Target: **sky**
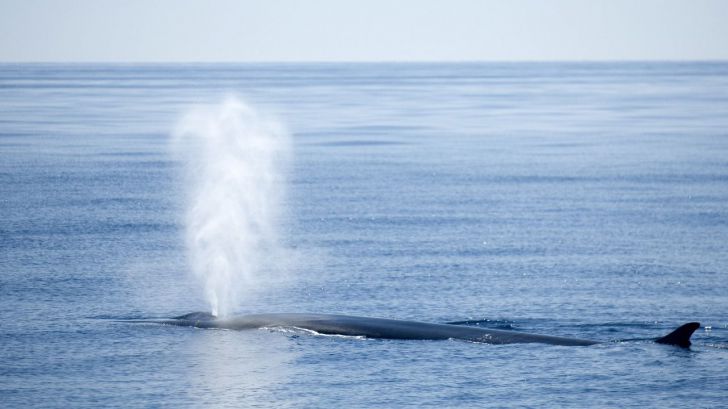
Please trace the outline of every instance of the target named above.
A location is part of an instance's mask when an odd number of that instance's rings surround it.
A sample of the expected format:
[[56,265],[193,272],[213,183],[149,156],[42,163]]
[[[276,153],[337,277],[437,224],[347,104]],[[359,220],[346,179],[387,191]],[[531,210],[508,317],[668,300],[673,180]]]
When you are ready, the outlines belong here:
[[728,60],[728,0],[305,0],[0,0],[0,62],[240,62],[357,61],[556,61],[629,60]]

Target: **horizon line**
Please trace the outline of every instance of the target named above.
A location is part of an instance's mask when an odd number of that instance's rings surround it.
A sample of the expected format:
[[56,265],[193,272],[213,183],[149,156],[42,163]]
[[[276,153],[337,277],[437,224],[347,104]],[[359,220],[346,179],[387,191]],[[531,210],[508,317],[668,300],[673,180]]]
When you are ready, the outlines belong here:
[[549,59],[499,60],[495,59],[491,60],[466,59],[460,60],[375,60],[251,60],[247,61],[241,60],[218,60],[212,61],[190,60],[171,60],[167,61],[143,60],[29,60],[25,61],[17,60],[0,61],[0,65],[32,65],[71,64],[108,65],[116,64],[123,65],[157,65],[172,64],[177,65],[188,64],[192,65],[217,64],[233,64],[237,65],[250,64],[302,64],[429,64],[490,64],[549,63],[674,63],[728,63],[728,58],[711,58],[709,59]]

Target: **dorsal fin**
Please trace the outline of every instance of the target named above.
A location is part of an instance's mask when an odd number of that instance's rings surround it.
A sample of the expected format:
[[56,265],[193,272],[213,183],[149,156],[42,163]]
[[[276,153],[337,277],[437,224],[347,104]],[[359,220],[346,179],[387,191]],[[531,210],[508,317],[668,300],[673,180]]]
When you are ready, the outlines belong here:
[[667,335],[663,337],[659,338],[655,341],[657,343],[673,345],[679,346],[684,348],[688,348],[691,344],[690,338],[695,330],[696,330],[700,327],[700,323],[696,322],[690,322],[692,323],[687,323],[679,327]]

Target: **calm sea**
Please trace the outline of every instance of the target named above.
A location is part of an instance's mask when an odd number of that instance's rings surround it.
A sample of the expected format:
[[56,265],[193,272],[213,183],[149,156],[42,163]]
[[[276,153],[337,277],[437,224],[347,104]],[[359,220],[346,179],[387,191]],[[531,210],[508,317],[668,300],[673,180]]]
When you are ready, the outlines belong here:
[[[527,63],[517,64],[8,65],[0,65],[0,407],[721,407],[728,402],[728,63]],[[182,115],[194,104],[214,104],[233,93],[287,126],[293,142],[280,235],[289,255],[286,282],[259,277],[264,289],[239,303],[238,312],[307,312],[338,313],[439,322],[472,319],[497,328],[614,341],[591,347],[536,345],[490,345],[451,341],[403,341],[367,340],[267,330],[237,332],[123,323],[117,319],[168,317],[208,308],[200,285],[190,278],[184,239],[185,188],[178,159],[170,153],[170,136]],[[625,339],[654,338],[687,321],[701,321],[690,350]]]

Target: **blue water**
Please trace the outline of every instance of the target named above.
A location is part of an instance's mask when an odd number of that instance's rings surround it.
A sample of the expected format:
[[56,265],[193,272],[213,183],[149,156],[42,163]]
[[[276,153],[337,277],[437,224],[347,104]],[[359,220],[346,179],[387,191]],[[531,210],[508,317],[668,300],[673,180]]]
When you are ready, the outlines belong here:
[[[6,65],[0,65],[0,403],[4,407],[549,407],[717,407],[726,405],[728,373],[728,63],[521,64]],[[638,340],[586,347],[538,345],[490,345],[453,341],[366,340],[264,330],[238,332],[123,323],[116,319],[168,317],[208,308],[200,285],[189,277],[184,240],[185,185],[168,140],[178,120],[192,104],[217,102],[232,92],[286,124],[294,141],[281,236],[290,255],[286,281],[272,280],[265,291],[240,301],[238,311],[339,313],[438,322],[475,319],[493,327],[609,341],[656,337],[687,321],[701,321],[690,351]]]

